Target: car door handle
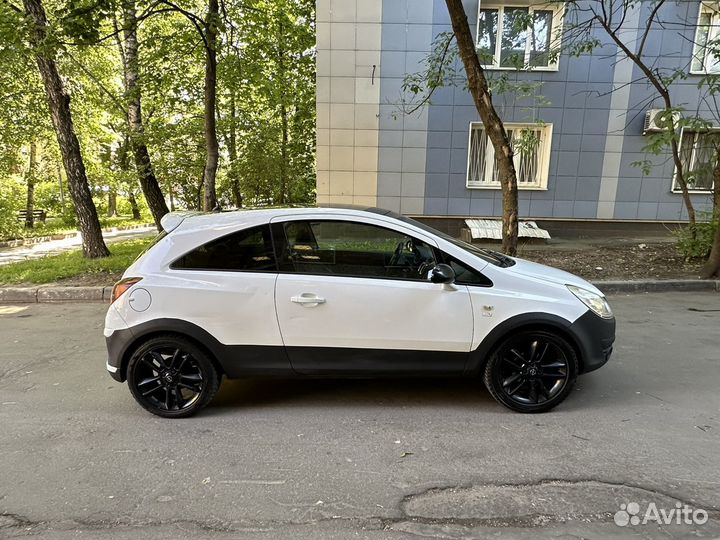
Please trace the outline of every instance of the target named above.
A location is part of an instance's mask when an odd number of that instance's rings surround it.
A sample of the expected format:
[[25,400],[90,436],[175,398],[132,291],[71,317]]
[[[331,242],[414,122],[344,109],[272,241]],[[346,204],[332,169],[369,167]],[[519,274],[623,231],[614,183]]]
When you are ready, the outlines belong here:
[[313,306],[325,303],[327,301],[323,298],[318,296],[311,293],[303,293],[302,295],[296,296],[291,297],[291,301],[299,304],[304,305]]

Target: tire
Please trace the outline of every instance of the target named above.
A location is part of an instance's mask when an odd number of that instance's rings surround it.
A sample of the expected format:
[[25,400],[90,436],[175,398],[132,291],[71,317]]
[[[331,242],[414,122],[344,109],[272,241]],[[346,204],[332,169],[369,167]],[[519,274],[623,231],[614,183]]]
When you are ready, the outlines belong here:
[[526,330],[506,338],[494,351],[484,369],[484,383],[494,399],[506,407],[515,411],[525,413],[537,413],[549,411],[560,403],[569,395],[576,380],[578,372],[578,359],[575,350],[566,339],[550,331]]
[[175,335],[162,335],[150,339],[139,346],[135,351],[129,361],[127,371],[127,382],[134,399],[146,410],[156,415],[167,418],[183,418],[193,415],[208,405],[218,391],[220,378],[216,369],[207,353],[189,339]]

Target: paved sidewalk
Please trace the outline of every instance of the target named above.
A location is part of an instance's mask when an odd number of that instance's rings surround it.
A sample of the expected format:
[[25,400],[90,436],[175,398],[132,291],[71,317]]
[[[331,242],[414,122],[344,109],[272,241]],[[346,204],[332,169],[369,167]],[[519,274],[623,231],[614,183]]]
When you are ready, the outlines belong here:
[[[28,259],[41,257],[58,254],[81,246],[81,238],[79,234],[78,235],[60,240],[54,240],[30,245],[26,245],[9,248],[5,248],[0,251],[0,265],[3,265]],[[103,236],[107,243],[112,243],[124,240],[153,236],[157,233],[157,229],[153,226],[122,230],[112,229],[108,232],[104,232]]]

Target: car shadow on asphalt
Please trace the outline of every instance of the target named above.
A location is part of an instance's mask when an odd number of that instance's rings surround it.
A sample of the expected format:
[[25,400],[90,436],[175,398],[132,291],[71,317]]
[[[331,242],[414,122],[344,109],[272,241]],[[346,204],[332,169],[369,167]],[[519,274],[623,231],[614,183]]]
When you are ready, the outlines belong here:
[[295,405],[332,406],[344,406],[349,404],[382,407],[390,404],[398,406],[424,406],[435,404],[475,405],[486,407],[496,407],[495,403],[479,378],[416,378],[394,379],[300,379],[260,380],[225,380],[207,412],[229,408],[261,407],[291,404]]
[[[513,413],[495,402],[479,377],[465,378],[394,378],[372,379],[315,379],[307,378],[285,379],[244,379],[224,380],[217,395],[204,414],[209,415],[229,413],[237,409],[256,409],[283,405],[329,407],[335,406],[342,408],[349,405],[376,406],[425,407],[429,405],[456,406],[472,406],[484,411]],[[620,395],[608,396],[609,379],[616,379],[617,373],[612,376],[609,372],[614,370],[605,368],[608,373],[595,373],[579,377],[571,396],[555,410],[569,412],[590,408],[617,406]]]

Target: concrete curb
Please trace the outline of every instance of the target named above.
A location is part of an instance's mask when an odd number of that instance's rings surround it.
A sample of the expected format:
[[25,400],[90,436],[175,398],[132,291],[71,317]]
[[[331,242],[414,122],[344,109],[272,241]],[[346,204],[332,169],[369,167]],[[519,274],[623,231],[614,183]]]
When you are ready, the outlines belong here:
[[691,291],[720,291],[720,280],[678,279],[671,280],[638,280],[596,281],[592,283],[606,294],[621,293],[645,293],[654,292]]
[[[9,240],[0,242],[0,248],[13,247],[17,247],[27,245],[32,245],[57,240],[62,240],[77,237],[80,233],[76,231],[75,233],[59,234],[21,239]],[[154,223],[144,223],[134,225],[108,228],[101,229],[103,233],[107,233],[151,227],[155,227]]]
[[[38,287],[0,287],[0,303],[35,303],[110,302],[112,290],[112,286],[106,286],[50,287],[40,286]],[[720,280],[678,280],[615,281],[601,281],[593,282],[600,290],[607,294],[626,293],[641,293],[683,291],[720,291]]]
[[109,302],[111,297],[112,287],[94,286],[80,286],[76,287],[4,287],[0,288],[0,303],[60,303],[83,302]]

